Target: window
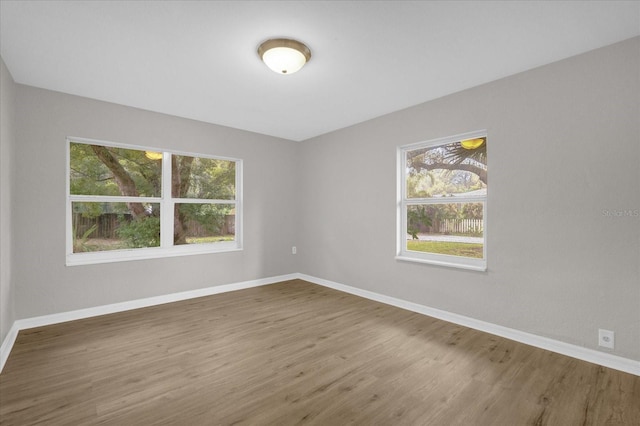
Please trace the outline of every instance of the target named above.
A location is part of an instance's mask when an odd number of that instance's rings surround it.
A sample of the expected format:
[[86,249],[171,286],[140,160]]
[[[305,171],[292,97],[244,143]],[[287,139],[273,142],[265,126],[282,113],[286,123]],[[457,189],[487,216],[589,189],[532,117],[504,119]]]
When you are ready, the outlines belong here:
[[74,138],[68,139],[67,148],[68,167],[67,180],[67,265],[73,265],[236,250],[241,249],[241,160],[166,151],[162,152],[149,148],[123,145]]
[[487,133],[481,131],[404,146],[398,148],[398,240],[397,259],[486,271],[487,166]]

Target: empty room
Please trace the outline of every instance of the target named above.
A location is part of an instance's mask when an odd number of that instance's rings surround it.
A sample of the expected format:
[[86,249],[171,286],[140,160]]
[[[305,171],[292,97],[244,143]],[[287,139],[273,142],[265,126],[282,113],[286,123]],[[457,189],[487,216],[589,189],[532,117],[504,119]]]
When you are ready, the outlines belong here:
[[0,1],[0,425],[493,425],[640,425],[640,1]]

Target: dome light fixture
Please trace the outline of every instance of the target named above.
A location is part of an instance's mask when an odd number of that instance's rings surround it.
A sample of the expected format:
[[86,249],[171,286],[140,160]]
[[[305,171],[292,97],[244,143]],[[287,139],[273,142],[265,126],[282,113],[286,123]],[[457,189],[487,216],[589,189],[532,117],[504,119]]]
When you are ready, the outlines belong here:
[[473,139],[469,139],[460,141],[461,146],[466,149],[471,150],[476,149],[483,145],[485,141],[485,138],[477,138]]
[[270,39],[262,43],[258,48],[258,54],[263,61],[270,69],[279,74],[292,74],[300,70],[311,57],[311,51],[305,44],[293,39],[278,38],[276,39]]

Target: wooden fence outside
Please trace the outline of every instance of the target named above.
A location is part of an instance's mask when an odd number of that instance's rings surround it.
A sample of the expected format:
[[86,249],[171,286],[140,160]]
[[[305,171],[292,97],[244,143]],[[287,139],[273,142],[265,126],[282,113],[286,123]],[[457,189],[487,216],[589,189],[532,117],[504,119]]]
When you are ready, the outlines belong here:
[[75,226],[76,237],[81,238],[94,224],[98,227],[87,237],[92,238],[111,239],[118,238],[116,231],[121,223],[130,222],[131,220],[131,215],[127,214],[105,213],[95,218],[84,217],[81,213],[74,213],[73,222]]
[[483,219],[442,219],[440,220],[434,220],[430,226],[420,226],[420,232],[447,234],[466,234],[481,233],[484,231],[483,226]]
[[[118,238],[116,231],[120,225],[131,221],[133,217],[129,214],[105,213],[95,218],[84,217],[81,213],[74,213],[73,221],[76,226],[76,238],[82,238],[83,234],[89,230],[94,224],[98,227],[87,237],[91,238],[110,239],[114,239]],[[190,221],[187,223],[188,233],[188,237],[206,237],[212,234],[202,225],[196,221]],[[220,234],[223,235],[235,234],[235,215],[226,215],[225,222],[222,227]]]

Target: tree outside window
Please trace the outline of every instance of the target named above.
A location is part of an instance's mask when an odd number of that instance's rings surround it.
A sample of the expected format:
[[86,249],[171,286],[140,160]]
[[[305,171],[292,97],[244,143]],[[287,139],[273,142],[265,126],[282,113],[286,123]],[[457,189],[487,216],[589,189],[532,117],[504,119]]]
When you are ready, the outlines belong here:
[[486,243],[487,167],[487,139],[485,131],[400,147],[399,177],[400,181],[399,207],[400,223],[398,242],[398,258],[405,260],[411,260],[477,269],[486,269]]
[[[180,246],[199,245],[198,253],[207,250],[216,251],[227,248],[239,248],[236,230],[237,226],[239,167],[240,161],[195,155],[186,155],[154,151],[141,148],[70,139],[69,144],[68,216],[69,232],[67,259],[80,259],[79,254],[88,254],[84,257],[100,260],[99,253],[110,252],[115,254],[102,257],[109,260],[124,257],[134,249],[148,249],[157,248],[156,252],[149,252],[143,257],[158,257]],[[188,254],[189,249],[184,248],[179,254]]]

